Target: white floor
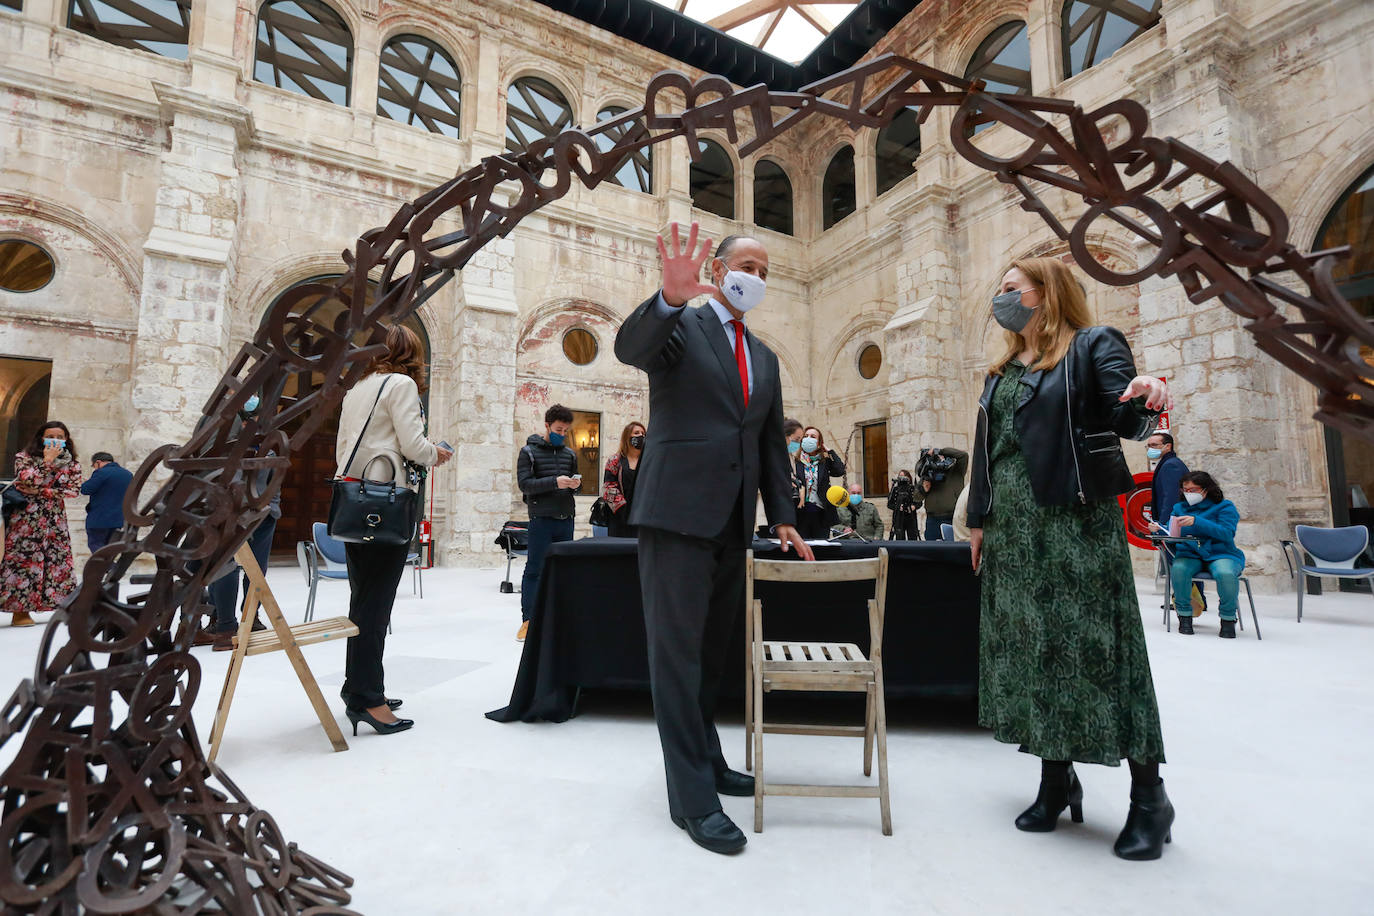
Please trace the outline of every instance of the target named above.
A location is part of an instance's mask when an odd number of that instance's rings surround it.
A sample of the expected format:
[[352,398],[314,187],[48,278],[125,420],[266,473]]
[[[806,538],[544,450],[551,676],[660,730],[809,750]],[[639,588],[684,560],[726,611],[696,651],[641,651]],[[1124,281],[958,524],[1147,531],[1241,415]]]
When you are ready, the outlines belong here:
[[[579,718],[562,724],[496,724],[481,714],[507,702],[518,658],[518,595],[498,594],[501,570],[430,570],[421,601],[403,581],[387,656],[388,691],[418,723],[411,732],[385,738],[360,732],[347,753],[332,753],[283,655],[248,658],[219,762],[254,802],[273,813],[288,839],[355,877],[353,908],[365,914],[586,913],[1203,914],[1374,914],[1374,599],[1333,593],[1308,601],[1305,623],[1294,622],[1294,596],[1257,596],[1265,639],[1217,640],[1215,614],[1203,617],[1193,638],[1163,632],[1151,583],[1141,582],[1142,607],[1170,762],[1163,775],[1178,813],[1172,844],[1158,863],[1122,863],[1109,850],[1127,812],[1128,775],[1124,768],[1081,767],[1087,822],[1044,835],[1021,834],[1010,821],[1036,794],[1037,762],[970,725],[955,710],[894,704],[890,746],[894,836],[881,836],[875,800],[769,799],[764,834],[751,833],[752,800],[727,798],[724,806],[750,837],[744,854],[728,859],[699,850],[668,820],[656,732],[645,700],[633,695],[590,695]],[[769,737],[769,770],[783,780],[848,781],[859,775],[860,744],[850,739]],[[42,628],[0,629],[0,694],[30,671]],[[347,734],[337,690],[342,679],[342,642],[305,650]],[[229,654],[199,650],[205,668],[195,721],[207,735]],[[295,568],[272,568],[269,575],[291,620],[303,616],[305,589]],[[324,582],[318,610],[331,615],[346,606],[346,585]],[[728,757],[742,766],[742,731],[737,717],[722,725]],[[0,766],[12,758],[18,739],[0,751]]]

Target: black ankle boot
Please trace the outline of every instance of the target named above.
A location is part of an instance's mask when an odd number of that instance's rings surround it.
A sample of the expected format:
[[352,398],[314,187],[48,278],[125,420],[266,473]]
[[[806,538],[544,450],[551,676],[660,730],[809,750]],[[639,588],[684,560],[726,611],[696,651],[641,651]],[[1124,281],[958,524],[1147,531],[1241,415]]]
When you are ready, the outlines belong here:
[[1070,808],[1072,820],[1076,823],[1083,823],[1082,805],[1083,791],[1071,764],[1060,766],[1045,763],[1042,767],[1042,777],[1036,802],[1017,817],[1014,825],[1020,830],[1030,832],[1050,832],[1056,828],[1058,818],[1066,807]]
[[1236,621],[1223,619],[1220,622],[1220,629],[1218,634],[1220,638],[1225,638],[1232,639],[1236,638]]
[[1194,635],[1193,621],[1192,617],[1178,616],[1178,633],[1181,635]]
[[1114,845],[1114,852],[1118,857],[1129,860],[1153,860],[1161,857],[1164,844],[1171,841],[1171,825],[1175,817],[1175,811],[1166,794],[1162,780],[1155,786],[1143,786],[1133,783],[1130,792],[1130,807],[1127,820]]

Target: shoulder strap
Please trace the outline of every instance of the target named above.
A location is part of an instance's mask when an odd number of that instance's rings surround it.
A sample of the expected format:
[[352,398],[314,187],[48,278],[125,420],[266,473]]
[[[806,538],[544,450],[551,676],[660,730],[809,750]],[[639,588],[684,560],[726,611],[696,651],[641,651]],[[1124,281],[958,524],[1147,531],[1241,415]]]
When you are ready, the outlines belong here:
[[390,380],[389,377],[384,379],[382,384],[379,389],[377,396],[362,429],[359,434],[352,451],[348,459],[343,466],[343,472],[346,475],[351,466],[359,448],[363,437],[387,384]]

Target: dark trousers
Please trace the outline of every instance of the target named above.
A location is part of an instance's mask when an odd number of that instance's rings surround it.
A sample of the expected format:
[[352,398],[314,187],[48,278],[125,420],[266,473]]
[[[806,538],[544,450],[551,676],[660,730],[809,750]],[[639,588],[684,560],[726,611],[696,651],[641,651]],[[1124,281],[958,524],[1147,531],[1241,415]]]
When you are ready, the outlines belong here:
[[920,540],[920,533],[915,512],[907,512],[894,509],[892,517],[892,525],[891,540]]
[[670,813],[678,817],[698,817],[721,809],[714,778],[727,768],[714,720],[725,665],[741,660],[725,658],[734,626],[744,602],[745,560],[741,507],[737,505],[727,526],[715,539],[696,538],[656,528],[640,527],[638,558],[646,625],[652,698],[664,759]]
[[398,586],[404,571],[409,544],[391,545],[345,543],[345,548],[350,590],[349,619],[358,626],[359,633],[347,640],[345,678],[340,694],[349,710],[361,710],[383,705],[385,701],[383,655],[387,630]]
[[797,531],[805,540],[823,540],[830,538],[830,525],[827,519],[827,513],[823,507],[809,504],[797,508]]
[[[245,598],[249,587],[246,574],[242,574],[236,569],[212,583],[208,590],[215,613],[215,619],[212,629],[218,632],[231,632],[237,630],[239,606],[238,602],[239,580],[242,576]],[[247,543],[260,568],[265,572],[277,519],[269,515],[263,519],[249,537]]]
[[940,528],[942,524],[953,524],[953,515],[938,516],[927,514],[925,525],[924,539],[928,541],[936,541],[944,539]]
[[107,545],[115,533],[121,530],[120,528],[88,528],[86,530],[89,550],[93,553]]
[[543,565],[549,546],[553,543],[572,540],[574,521],[571,517],[563,519],[540,517],[531,517],[528,531],[528,552],[522,580],[521,592],[521,604],[522,620],[529,621],[533,612]]

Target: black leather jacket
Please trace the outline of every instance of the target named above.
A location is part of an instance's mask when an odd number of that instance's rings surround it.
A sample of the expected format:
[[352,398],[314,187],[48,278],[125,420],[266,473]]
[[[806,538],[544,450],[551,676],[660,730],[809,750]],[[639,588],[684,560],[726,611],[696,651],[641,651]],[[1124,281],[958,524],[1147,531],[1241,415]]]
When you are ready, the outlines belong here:
[[[1037,505],[1050,506],[1112,499],[1135,486],[1120,446],[1120,439],[1145,440],[1154,429],[1160,412],[1145,409],[1143,397],[1122,404],[1118,398],[1137,373],[1130,349],[1121,331],[1110,327],[1091,327],[1078,331],[1063,362],[1049,370],[1029,370],[1022,376],[1014,423]],[[988,408],[1001,376],[989,374],[980,398],[968,508],[968,527],[981,528],[996,499],[990,484],[988,432]]]

